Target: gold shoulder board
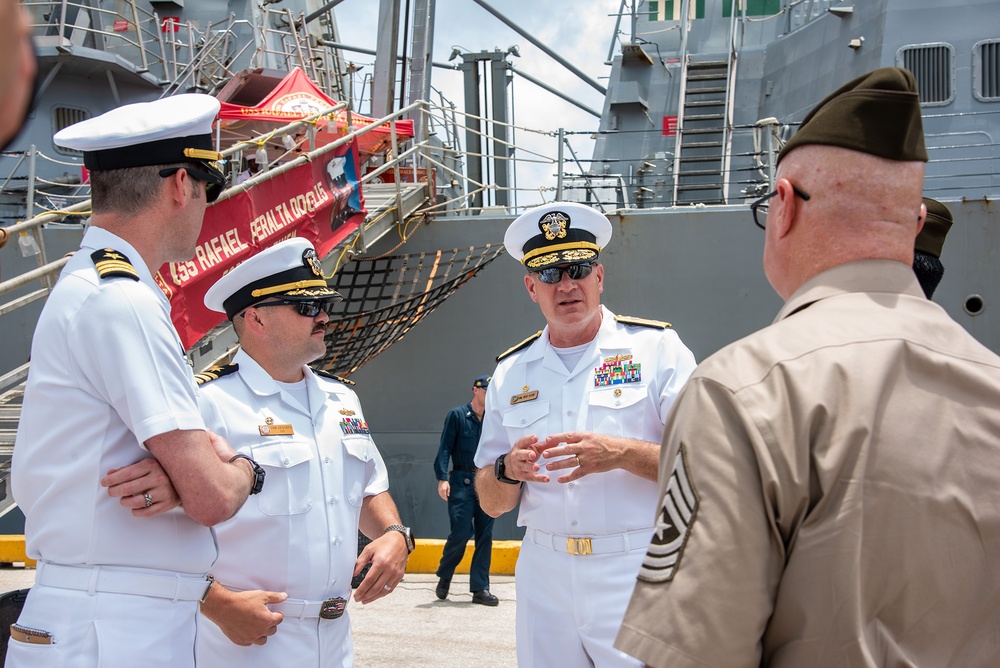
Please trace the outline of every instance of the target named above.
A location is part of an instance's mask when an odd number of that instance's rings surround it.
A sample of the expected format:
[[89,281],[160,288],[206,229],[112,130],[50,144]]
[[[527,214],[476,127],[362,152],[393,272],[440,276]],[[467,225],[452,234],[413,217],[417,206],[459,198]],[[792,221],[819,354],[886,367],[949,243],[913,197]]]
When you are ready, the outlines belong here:
[[667,322],[648,319],[625,316],[615,316],[616,323],[617,322],[628,325],[661,329],[672,328],[671,324]]
[[319,369],[314,368],[313,371],[318,375],[327,378],[331,379],[336,380],[346,385],[350,385],[351,386],[356,385],[356,382],[344,377],[336,375],[325,370]]
[[99,275],[102,279],[118,277],[130,278],[136,281],[140,280],[139,276],[134,267],[126,256],[110,248],[106,248],[94,252],[91,256]]
[[539,331],[525,339],[521,342],[505,351],[495,358],[498,363],[499,362],[506,357],[528,346],[536,339],[541,336],[543,330],[539,330]]
[[198,385],[204,384],[225,376],[236,372],[239,368],[238,364],[229,364],[221,366],[215,366],[195,375],[195,379]]

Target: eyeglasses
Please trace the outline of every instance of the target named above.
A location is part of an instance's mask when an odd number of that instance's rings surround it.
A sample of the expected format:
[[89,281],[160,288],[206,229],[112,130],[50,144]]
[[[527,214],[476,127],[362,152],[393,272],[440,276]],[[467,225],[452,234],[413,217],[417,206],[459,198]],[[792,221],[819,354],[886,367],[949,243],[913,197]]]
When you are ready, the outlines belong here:
[[580,280],[590,275],[595,264],[588,262],[575,263],[563,268],[557,267],[550,267],[534,272],[543,283],[552,284],[557,284],[562,280],[562,276],[564,272],[573,280]]
[[167,177],[171,176],[181,169],[185,170],[189,175],[205,184],[206,196],[207,203],[211,203],[215,201],[224,189],[227,183],[226,178],[219,173],[213,173],[190,166],[174,167],[165,168],[159,171],[160,177]]
[[[777,195],[778,191],[776,190],[769,193],[750,204],[750,208],[753,215],[755,224],[761,229],[766,229],[765,226],[769,204],[769,200]],[[811,196],[797,187],[792,185],[794,194],[800,197],[805,201],[809,201]]]
[[[257,303],[250,306],[253,308],[258,308],[270,306],[288,305],[292,305],[296,306],[298,313],[303,316],[311,318],[316,317],[322,310],[330,315],[334,301],[326,300],[322,301],[314,300],[299,301],[295,300],[275,300]],[[245,311],[239,315],[245,316]]]

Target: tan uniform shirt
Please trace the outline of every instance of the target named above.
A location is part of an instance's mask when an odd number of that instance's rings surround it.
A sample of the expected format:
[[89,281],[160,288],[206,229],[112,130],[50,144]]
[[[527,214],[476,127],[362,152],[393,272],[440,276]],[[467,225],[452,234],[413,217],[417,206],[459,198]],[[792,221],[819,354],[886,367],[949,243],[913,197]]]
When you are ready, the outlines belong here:
[[792,295],[772,325],[724,349],[700,365],[678,399],[665,429],[657,528],[615,646],[657,667],[713,666],[832,667],[881,666],[1000,666],[1000,360],[923,295],[910,268],[888,260],[846,264],[815,277]]

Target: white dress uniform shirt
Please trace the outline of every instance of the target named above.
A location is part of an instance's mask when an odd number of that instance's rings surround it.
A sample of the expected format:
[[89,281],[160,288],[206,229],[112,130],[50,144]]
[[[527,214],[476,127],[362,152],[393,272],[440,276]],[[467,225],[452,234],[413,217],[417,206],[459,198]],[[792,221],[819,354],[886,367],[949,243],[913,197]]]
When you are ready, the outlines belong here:
[[[40,316],[32,343],[31,364],[12,462],[12,492],[24,513],[27,555],[41,562],[187,574],[202,578],[215,560],[216,550],[211,531],[177,509],[149,518],[136,518],[98,483],[110,469],[125,466],[149,456],[143,445],[147,439],[170,431],[205,429],[198,409],[194,379],[170,317],[169,304],[136,249],[102,228],[90,228],[84,236],[81,248],[67,263]],[[77,633],[80,623],[92,628],[94,617],[120,613],[125,603],[118,599],[139,599],[137,605],[149,611],[160,605],[145,597],[80,592],[36,586],[19,621],[23,624],[51,631],[59,645],[46,645],[50,657],[35,665],[56,665],[55,651],[70,655],[81,650],[80,642],[94,642],[92,631]],[[104,248],[112,248],[130,260],[139,278],[99,278],[91,253]],[[74,614],[52,616],[41,611],[43,592],[51,599],[45,607],[75,609]],[[193,644],[192,616],[197,602],[188,602],[180,613],[190,626],[189,644]],[[161,617],[158,625],[136,632],[162,634],[171,622]],[[71,606],[65,600],[84,596]]]
[[[333,597],[350,598],[353,568],[357,557],[357,531],[363,499],[388,490],[387,469],[370,435],[357,428],[342,428],[342,423],[364,424],[364,416],[357,395],[343,383],[306,371],[309,406],[305,407],[277,383],[242,349],[232,360],[240,370],[200,386],[203,409],[207,425],[227,439],[233,448],[254,458],[267,471],[263,492],[249,500],[233,518],[215,527],[221,553],[212,573],[220,583],[234,590],[286,591],[290,601],[320,602]],[[198,656],[199,666],[350,666],[354,664],[348,612],[338,619],[295,618],[287,612],[276,634],[263,646],[239,647],[227,639],[211,621],[199,616]]]
[[[619,469],[606,472],[591,474],[570,483],[559,483],[553,474],[549,483],[528,482],[522,487],[518,524],[528,528],[516,568],[518,666],[524,668],[585,665],[632,666],[637,663],[611,646],[628,602],[628,593],[653,530],[658,484]],[[501,360],[488,388],[481,440],[475,459],[476,467],[492,467],[497,457],[510,451],[516,439],[533,434],[542,442],[548,435],[572,431],[586,431],[659,443],[670,406],[695,367],[695,359],[673,330],[620,324],[609,310],[603,307],[601,329],[570,372],[548,340],[548,328],[529,346]],[[598,385],[598,368],[616,364],[640,365],[628,383]],[[567,553],[567,537],[593,537],[594,554],[584,556]],[[512,397],[537,390],[537,398],[512,404]],[[544,474],[546,458],[538,460]]]
[[[604,307],[601,329],[573,370],[569,372],[548,340],[548,327],[530,346],[500,361],[488,390],[481,440],[475,459],[476,467],[492,466],[497,457],[508,452],[518,438],[534,434],[542,441],[550,434],[581,430],[659,443],[670,405],[695,367],[694,357],[673,330],[630,326],[616,322],[614,314]],[[618,469],[604,473],[588,475],[572,483],[532,483],[525,485],[520,503],[518,525],[554,533],[581,536],[611,534],[645,527],[652,531],[658,484]],[[595,369],[603,365],[605,358],[631,354],[630,362],[642,364],[640,381],[595,387]],[[511,405],[512,396],[537,389],[537,398]]]

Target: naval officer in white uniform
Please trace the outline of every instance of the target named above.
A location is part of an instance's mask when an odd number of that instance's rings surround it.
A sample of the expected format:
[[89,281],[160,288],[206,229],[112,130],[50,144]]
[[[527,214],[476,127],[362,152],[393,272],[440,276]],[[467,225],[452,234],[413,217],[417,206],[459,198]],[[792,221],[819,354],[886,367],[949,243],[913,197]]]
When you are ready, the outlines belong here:
[[[31,363],[12,463],[13,496],[24,513],[27,555],[39,561],[35,584],[11,633],[7,667],[130,666],[173,668],[194,666],[195,616],[207,587],[206,574],[218,554],[209,526],[230,517],[262,482],[256,465],[241,458],[223,441],[207,432],[196,401],[196,386],[180,340],[171,322],[169,303],[152,277],[163,263],[192,258],[207,204],[214,200],[226,180],[215,166],[211,129],[220,104],[211,96],[194,94],[123,107],[64,129],[53,138],[58,145],[81,151],[91,174],[93,215],[79,251],[68,261],[41,314],[32,343]],[[170,481],[148,462],[136,468],[147,473],[121,486],[108,472],[150,457],[157,459]]]
[[[215,527],[221,555],[211,571],[216,581],[203,605],[198,628],[198,664],[204,666],[346,668],[354,665],[348,604],[352,577],[370,562],[372,567],[354,594],[355,601],[367,604],[391,592],[401,579],[413,544],[409,529],[403,526],[388,490],[387,469],[373,441],[352,382],[306,366],[325,354],[326,311],[341,295],[327,286],[315,250],[309,241],[294,237],[260,252],[220,279],[205,295],[205,305],[230,317],[242,347],[230,364],[199,375],[202,410],[208,425],[266,469],[266,491],[246,504],[234,518]],[[358,528],[373,540],[358,556]]]
[[482,434],[475,460],[481,505],[494,518],[520,505],[518,524],[527,528],[516,569],[516,622],[518,663],[521,668],[577,666],[636,666],[638,662],[612,647],[634,580],[653,530],[659,442],[670,406],[696,364],[693,356],[667,323],[616,316],[600,304],[605,269],[596,260],[612,234],[609,219],[590,207],[572,203],[553,203],[527,211],[510,225],[505,236],[506,251],[526,267],[525,286],[547,321],[545,329],[499,357],[487,394]]

